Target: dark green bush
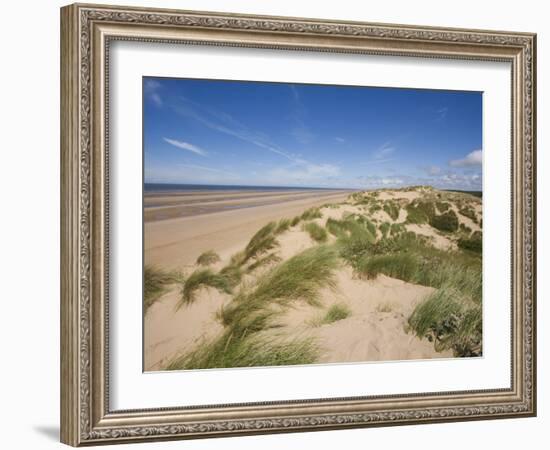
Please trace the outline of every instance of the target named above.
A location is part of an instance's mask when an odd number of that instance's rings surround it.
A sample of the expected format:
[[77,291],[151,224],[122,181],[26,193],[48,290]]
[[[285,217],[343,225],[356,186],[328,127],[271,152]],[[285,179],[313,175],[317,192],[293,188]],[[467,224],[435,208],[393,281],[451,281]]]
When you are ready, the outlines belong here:
[[447,212],[443,214],[432,217],[429,223],[433,227],[441,231],[450,232],[454,232],[458,230],[459,223],[458,218],[452,209],[451,211]]
[[482,236],[480,232],[476,232],[469,238],[462,238],[458,240],[458,244],[459,248],[466,250],[472,251],[478,253],[482,253]]

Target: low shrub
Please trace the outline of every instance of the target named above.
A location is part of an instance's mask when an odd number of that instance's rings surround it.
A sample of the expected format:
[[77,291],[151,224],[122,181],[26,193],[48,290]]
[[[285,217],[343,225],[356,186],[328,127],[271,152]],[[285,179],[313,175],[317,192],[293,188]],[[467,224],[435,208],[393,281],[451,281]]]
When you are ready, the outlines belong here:
[[459,226],[458,218],[452,209],[451,211],[445,213],[440,215],[433,216],[429,222],[431,226],[441,231],[448,232],[454,232],[458,230],[458,224]]

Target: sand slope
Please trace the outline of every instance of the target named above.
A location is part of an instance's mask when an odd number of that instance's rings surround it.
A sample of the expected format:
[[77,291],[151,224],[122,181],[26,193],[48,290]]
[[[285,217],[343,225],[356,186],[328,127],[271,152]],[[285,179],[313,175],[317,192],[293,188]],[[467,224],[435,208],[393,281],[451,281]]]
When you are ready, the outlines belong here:
[[[370,280],[359,278],[348,265],[343,264],[335,273],[337,282],[335,289],[323,289],[319,296],[321,306],[309,306],[298,299],[277,318],[278,327],[262,332],[278,339],[291,339],[304,336],[314,338],[322,351],[318,363],[422,359],[452,357],[452,351],[437,352],[432,342],[417,337],[408,330],[407,321],[416,305],[433,292],[433,288],[416,285],[382,275]],[[398,220],[392,220],[387,213],[379,209],[369,214],[369,203],[342,193],[330,194],[317,198],[305,198],[289,195],[287,201],[280,205],[265,205],[198,216],[149,222],[145,224],[145,264],[157,264],[163,267],[180,269],[186,276],[199,267],[195,263],[197,256],[207,250],[215,250],[222,260],[211,267],[215,272],[228,264],[232,256],[243,249],[255,232],[270,221],[299,215],[309,207],[332,203],[331,207],[320,208],[322,217],[311,220],[324,228],[328,219],[340,220],[351,214],[366,214],[378,225],[384,222],[402,224],[406,230],[428,237],[434,247],[445,250],[457,249],[456,236],[443,233],[426,224],[407,224],[406,204],[420,198],[438,199],[437,192],[430,189],[397,191],[386,190],[366,196],[376,202],[390,200],[400,206]],[[173,357],[189,351],[221,333],[223,327],[215,316],[221,307],[230,303],[232,297],[210,288],[198,290],[196,302],[175,312],[180,287],[174,286],[149,309],[145,317],[144,342],[144,370],[161,370]],[[299,223],[277,236],[278,246],[271,251],[283,262],[317,244]],[[458,204],[468,204],[476,213],[478,222],[481,218],[481,200],[461,194],[445,194],[461,223],[467,225],[473,232],[482,229],[474,221],[459,214]],[[320,324],[320,318],[334,304],[345,304],[351,312],[350,316],[332,323]],[[274,263],[245,275],[240,285],[234,291],[254,285],[256,279],[272,267]],[[332,244],[336,238],[330,234],[326,243]]]

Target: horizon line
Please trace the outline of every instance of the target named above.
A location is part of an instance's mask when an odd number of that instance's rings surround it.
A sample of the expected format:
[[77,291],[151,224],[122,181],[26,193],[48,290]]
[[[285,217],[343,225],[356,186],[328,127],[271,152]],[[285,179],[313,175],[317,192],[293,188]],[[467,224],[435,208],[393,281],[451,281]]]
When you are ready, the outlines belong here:
[[397,186],[377,187],[338,187],[316,186],[265,185],[243,184],[215,184],[193,183],[169,182],[160,182],[144,181],[142,185],[145,185],[190,186],[219,187],[233,187],[256,188],[274,188],[297,189],[313,189],[336,190],[343,190],[356,191],[361,190],[366,191],[370,190],[391,189],[399,189],[415,187],[429,187],[433,189],[445,191],[476,192],[483,192],[483,189],[463,189],[441,188],[429,184],[423,185],[413,184],[396,187]]

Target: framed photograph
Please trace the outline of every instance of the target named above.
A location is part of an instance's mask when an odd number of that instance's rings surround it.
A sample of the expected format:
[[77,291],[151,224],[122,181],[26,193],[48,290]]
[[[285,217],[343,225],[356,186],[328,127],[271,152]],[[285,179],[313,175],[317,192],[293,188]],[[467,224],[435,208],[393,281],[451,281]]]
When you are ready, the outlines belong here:
[[61,441],[74,446],[130,442],[530,416],[536,415],[535,257],[536,35],[529,33],[457,29],[75,4],[61,9],[61,222],[62,228],[61,269]]

